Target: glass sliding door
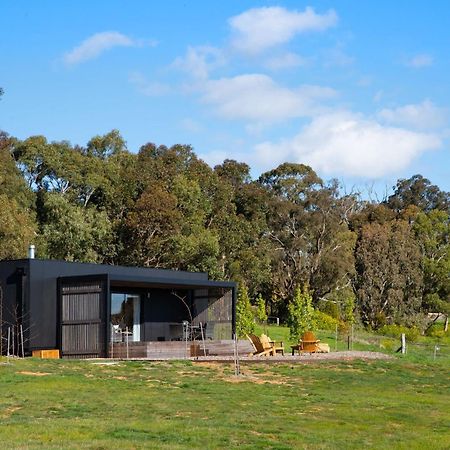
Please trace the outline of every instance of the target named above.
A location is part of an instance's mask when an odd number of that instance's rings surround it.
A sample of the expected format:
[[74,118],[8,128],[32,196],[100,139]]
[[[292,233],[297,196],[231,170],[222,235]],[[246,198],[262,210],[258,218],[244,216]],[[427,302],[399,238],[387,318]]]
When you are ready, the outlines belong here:
[[141,326],[140,319],[141,312],[140,314],[141,299],[139,295],[127,293],[111,293],[111,309],[110,313],[112,332],[112,339],[116,342],[125,341],[127,337],[130,342],[137,342],[141,340],[140,331]]

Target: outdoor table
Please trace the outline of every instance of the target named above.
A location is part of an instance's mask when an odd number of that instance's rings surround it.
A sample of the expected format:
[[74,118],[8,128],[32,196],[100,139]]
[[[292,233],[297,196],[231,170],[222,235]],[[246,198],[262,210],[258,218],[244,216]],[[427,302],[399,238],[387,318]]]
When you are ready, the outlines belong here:
[[294,356],[295,352],[296,349],[299,353],[300,355],[301,344],[299,344],[291,346],[292,352],[292,356]]

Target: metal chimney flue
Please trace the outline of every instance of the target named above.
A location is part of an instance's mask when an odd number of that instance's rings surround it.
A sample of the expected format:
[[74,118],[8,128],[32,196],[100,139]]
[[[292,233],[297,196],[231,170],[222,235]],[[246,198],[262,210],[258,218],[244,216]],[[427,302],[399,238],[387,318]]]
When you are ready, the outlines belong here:
[[35,259],[35,245],[31,244],[29,247],[29,259]]

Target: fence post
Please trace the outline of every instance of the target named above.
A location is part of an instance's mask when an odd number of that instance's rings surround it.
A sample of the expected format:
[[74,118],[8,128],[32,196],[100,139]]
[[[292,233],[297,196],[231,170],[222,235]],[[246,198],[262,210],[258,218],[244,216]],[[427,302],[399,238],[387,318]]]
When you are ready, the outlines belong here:
[[351,329],[351,349],[353,352],[353,348],[354,334],[354,326],[352,322]]
[[436,359],[437,353],[437,351],[441,349],[439,347],[437,344],[434,346],[433,361],[437,360]]
[[188,328],[189,322],[185,321],[183,321],[183,329],[185,345],[185,358],[187,359],[189,358],[188,349],[188,335],[189,331]]
[[9,360],[10,352],[10,341],[11,329],[12,328],[8,327],[7,345],[7,357]]
[[23,327],[21,323],[20,328],[21,345],[22,358],[25,358],[24,351],[24,342],[23,331]]
[[114,359],[114,329],[112,325],[111,324],[111,329],[110,346],[110,358],[113,359]]
[[335,351],[337,351],[338,347],[338,326],[336,323],[335,336]]
[[204,356],[206,357],[206,349],[204,333],[202,322],[199,322],[201,333],[201,335],[203,347]]
[[129,358],[129,340],[128,331],[128,327],[126,327],[126,357],[128,361]]
[[406,337],[405,333],[402,333],[401,336],[401,352],[402,354],[406,354]]
[[239,354],[238,349],[238,343],[237,334],[235,333],[233,334],[234,348],[234,356],[235,372],[235,376],[239,376],[240,374]]

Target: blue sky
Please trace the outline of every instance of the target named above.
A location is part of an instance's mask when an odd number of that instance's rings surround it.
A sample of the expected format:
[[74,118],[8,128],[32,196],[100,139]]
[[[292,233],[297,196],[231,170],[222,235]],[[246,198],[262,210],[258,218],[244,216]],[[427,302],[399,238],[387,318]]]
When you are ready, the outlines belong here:
[[399,178],[421,173],[443,189],[450,190],[450,92],[449,88],[450,58],[450,3],[446,1],[319,1],[313,2],[231,1],[222,2],[182,1],[159,2],[141,1],[79,1],[75,2],[3,0],[0,7],[0,84],[6,92],[0,103],[0,128],[20,138],[41,133],[51,140],[66,140],[83,145],[93,136],[118,128],[133,152],[147,142],[169,145],[180,143],[191,144],[198,155],[213,165],[229,157],[250,163],[255,177],[285,161],[308,163],[325,179],[336,177],[350,190],[354,184],[366,190],[371,185],[381,195]]

